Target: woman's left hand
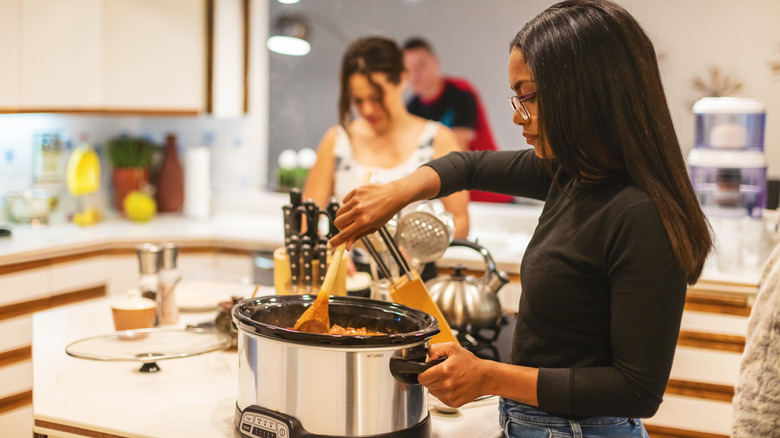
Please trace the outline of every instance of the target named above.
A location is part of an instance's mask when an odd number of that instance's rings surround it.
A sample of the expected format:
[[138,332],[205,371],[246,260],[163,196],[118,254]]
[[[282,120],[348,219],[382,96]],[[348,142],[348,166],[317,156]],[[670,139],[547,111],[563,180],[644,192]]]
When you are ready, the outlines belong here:
[[485,394],[485,368],[490,365],[484,360],[480,359],[464,348],[454,343],[433,344],[429,350],[429,361],[444,356],[448,357],[445,361],[427,370],[418,377],[419,382],[428,388],[429,392],[447,405],[453,407],[459,407]]

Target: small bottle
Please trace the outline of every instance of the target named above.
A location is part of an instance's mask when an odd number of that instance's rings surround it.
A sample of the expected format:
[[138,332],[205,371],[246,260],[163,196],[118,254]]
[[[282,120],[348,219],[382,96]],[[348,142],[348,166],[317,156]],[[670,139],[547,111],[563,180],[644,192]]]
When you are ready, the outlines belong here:
[[183,172],[178,153],[176,135],[172,134],[168,134],[166,138],[165,152],[157,184],[157,200],[159,212],[181,212],[184,204],[184,185]]
[[159,285],[159,274],[162,264],[162,251],[160,247],[156,245],[148,243],[136,246],[136,252],[139,262],[140,277],[139,282],[139,288],[142,297],[152,299],[157,303],[157,307],[154,326],[158,326],[160,318]]
[[160,325],[177,324],[179,317],[179,312],[175,297],[175,288],[181,278],[180,274],[177,268],[177,259],[179,247],[176,243],[166,243],[161,245],[162,249],[162,267],[159,273],[159,284],[158,305],[159,321]]

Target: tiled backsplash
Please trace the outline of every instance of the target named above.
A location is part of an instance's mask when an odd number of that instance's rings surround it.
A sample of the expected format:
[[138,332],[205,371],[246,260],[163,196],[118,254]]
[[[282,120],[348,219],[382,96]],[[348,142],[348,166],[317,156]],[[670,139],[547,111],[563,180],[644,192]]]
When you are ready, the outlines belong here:
[[44,114],[11,114],[0,116],[0,196],[10,191],[24,190],[34,185],[35,136],[42,134],[58,134],[65,145],[64,160],[81,141],[82,135],[86,136],[88,142],[94,145],[101,158],[102,181],[101,192],[110,193],[111,169],[105,157],[105,146],[110,139],[123,134],[148,138],[156,144],[163,145],[166,134],[175,133],[181,148],[203,145],[206,134],[214,138],[211,147],[211,172],[212,190],[214,194],[253,191],[266,181],[261,169],[261,158],[266,152],[259,146],[257,129],[251,126],[248,118],[228,119],[215,119],[207,117],[154,118]]

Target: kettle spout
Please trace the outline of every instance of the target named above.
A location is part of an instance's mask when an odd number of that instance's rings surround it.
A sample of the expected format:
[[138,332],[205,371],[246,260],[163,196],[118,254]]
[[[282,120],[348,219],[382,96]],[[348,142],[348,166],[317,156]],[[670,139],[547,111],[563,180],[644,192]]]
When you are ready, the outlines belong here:
[[503,271],[493,270],[485,282],[485,286],[490,292],[496,293],[500,290],[503,285],[507,284],[510,280],[507,273]]

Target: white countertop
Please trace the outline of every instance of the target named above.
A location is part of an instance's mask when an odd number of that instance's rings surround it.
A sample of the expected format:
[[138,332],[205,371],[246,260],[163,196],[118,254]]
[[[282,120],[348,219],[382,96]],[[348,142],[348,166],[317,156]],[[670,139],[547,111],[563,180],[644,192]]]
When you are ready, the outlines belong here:
[[[92,436],[90,432],[101,432],[126,437],[216,437],[234,437],[233,421],[237,391],[237,353],[228,351],[158,362],[162,371],[154,374],[139,374],[140,363],[90,361],[67,356],[64,349],[69,343],[87,337],[112,333],[113,329],[108,299],[99,299],[34,314],[33,320],[33,408],[36,425],[33,431],[55,437]],[[431,411],[434,438],[492,438],[500,436],[496,397],[463,407],[457,414],[442,414],[435,410]],[[183,313],[179,324],[199,323],[213,318],[214,313]],[[64,428],[77,431],[75,435],[57,433]],[[46,422],[55,424],[49,427],[42,427]],[[271,289],[263,289],[261,293],[270,293]]]
[[[273,249],[283,244],[283,229],[281,207],[288,200],[287,195],[267,194],[252,199],[252,206],[243,208],[228,204],[208,220],[197,220],[174,214],[161,214],[149,222],[137,223],[115,217],[89,227],[81,227],[71,224],[32,227],[25,225],[13,225],[11,238],[0,238],[0,266],[103,249],[129,247],[140,242],[168,240],[187,246],[215,245],[241,249]],[[520,261],[541,210],[540,206],[496,205],[471,202],[469,207],[471,219],[470,241],[476,240],[490,251],[500,270],[518,274]],[[438,264],[444,266],[461,263],[472,269],[483,269],[482,255],[469,249],[453,247]]]

